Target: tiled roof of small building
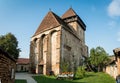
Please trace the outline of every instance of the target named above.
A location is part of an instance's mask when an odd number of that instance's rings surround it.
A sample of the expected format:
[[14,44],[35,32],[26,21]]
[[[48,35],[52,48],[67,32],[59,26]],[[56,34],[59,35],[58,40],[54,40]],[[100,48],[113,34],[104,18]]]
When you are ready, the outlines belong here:
[[120,52],[120,48],[116,48],[112,51],[115,52]]
[[61,18],[51,11],[50,10],[46,16],[45,16],[37,30],[34,35],[36,35],[45,30],[50,29],[54,27],[56,27],[62,24],[65,25],[65,23]]
[[120,48],[115,48],[113,51],[115,55],[116,56],[120,56]]
[[69,9],[64,13],[62,17],[63,19],[66,18],[74,16],[77,16],[76,12],[71,8]]
[[18,58],[17,63],[18,64],[29,64],[29,59],[27,58]]
[[115,56],[113,55],[108,57],[109,59],[109,60],[106,65],[115,64]]
[[109,56],[109,58],[112,62],[113,61],[115,60],[115,56],[113,55],[114,56]]

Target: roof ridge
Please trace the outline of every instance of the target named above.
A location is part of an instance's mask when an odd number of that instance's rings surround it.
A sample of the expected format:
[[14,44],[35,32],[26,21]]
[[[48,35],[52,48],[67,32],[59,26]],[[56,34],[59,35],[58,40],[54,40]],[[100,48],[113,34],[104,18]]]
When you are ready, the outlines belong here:
[[75,12],[73,13],[77,15],[77,13],[72,9],[74,8],[68,8],[72,10],[72,12]]
[[[42,21],[38,27],[38,28],[35,33],[34,36],[40,33],[40,32],[45,30],[48,29],[58,26],[61,24],[62,19],[53,12],[51,11],[49,11],[45,17],[44,17]],[[50,27],[51,26],[53,27]]]
[[[43,19],[38,28],[33,36],[38,35],[40,33],[52,28],[55,27],[62,25],[66,26],[67,28],[68,26],[66,22],[64,22],[64,20],[62,18],[53,12],[51,11],[49,11],[45,17]],[[70,29],[72,28],[68,28],[72,31],[74,31]]]
[[30,59],[28,58],[17,58],[20,59]]
[[63,19],[66,18],[74,16],[78,15],[77,14],[73,9],[74,8],[69,8],[62,16]]
[[[52,13],[52,16],[54,17],[56,22],[57,22],[58,24],[60,24],[58,19],[63,20],[56,14],[54,12],[50,11]],[[58,17],[56,18],[56,17]],[[59,18],[57,19],[57,18]]]

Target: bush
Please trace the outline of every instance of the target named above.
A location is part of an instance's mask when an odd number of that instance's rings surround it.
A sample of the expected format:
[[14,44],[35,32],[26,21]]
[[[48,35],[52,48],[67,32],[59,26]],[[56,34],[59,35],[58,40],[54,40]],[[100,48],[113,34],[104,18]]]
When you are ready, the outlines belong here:
[[61,66],[62,72],[68,72],[68,70],[69,64],[65,62],[62,62]]
[[75,79],[80,79],[84,77],[85,75],[85,68],[83,66],[79,66],[81,67],[78,67],[75,73],[74,78]]

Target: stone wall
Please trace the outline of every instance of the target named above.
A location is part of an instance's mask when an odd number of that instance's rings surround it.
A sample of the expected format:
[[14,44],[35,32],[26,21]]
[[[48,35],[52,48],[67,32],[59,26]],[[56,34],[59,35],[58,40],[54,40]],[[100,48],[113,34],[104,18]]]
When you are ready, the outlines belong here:
[[69,24],[69,28],[70,27],[72,28],[76,31],[77,35],[83,44],[85,44],[85,32],[81,26],[75,21],[74,22],[70,22]]
[[118,76],[117,72],[117,68],[115,64],[108,64],[110,65],[106,66],[105,71],[107,73],[113,77],[116,78],[117,74]]
[[16,64],[16,71],[19,72],[23,72],[21,71],[28,72],[29,70],[29,64]]
[[[49,30],[44,32],[40,34],[33,37],[32,38],[30,49],[30,69],[34,68],[35,69],[35,73],[43,73],[44,75],[49,74],[49,71],[54,71],[54,72],[56,75],[63,71],[62,70],[61,67],[62,63],[67,63],[69,66],[68,71],[74,71],[78,66],[83,65],[84,56],[86,56],[87,58],[88,53],[88,49],[86,45],[85,46],[85,41],[83,44],[82,42],[79,36],[80,35],[75,35],[75,33],[73,33],[63,26],[62,26]],[[84,35],[81,36],[84,37]],[[62,29],[60,28],[62,27]],[[78,28],[80,28],[79,26]],[[31,71],[33,71],[32,69]]]
[[31,41],[30,46],[30,55],[29,60],[30,60],[29,64],[30,62],[29,67],[30,67],[29,70],[30,73],[35,73],[36,68],[34,67],[36,66],[35,63],[35,52],[34,51],[35,47],[34,49],[35,46],[33,41]]
[[60,60],[59,55],[60,57],[60,34],[61,36],[60,32],[61,26],[60,26],[58,27],[57,27],[53,29],[43,32],[40,34],[33,37],[32,38],[30,48],[30,70],[31,68],[30,72],[34,69],[35,69],[35,73],[43,73],[44,75],[49,74],[50,71],[54,71],[55,74],[59,74],[59,68],[60,70],[59,65],[60,61],[58,60]]
[[116,62],[117,70],[117,75],[120,75],[120,48],[117,48],[113,50],[113,51],[115,55]]
[[16,68],[15,60],[9,56],[6,52],[3,52],[0,48],[0,77],[1,81],[0,79],[1,82],[0,83],[14,83],[15,77],[15,66]]
[[82,26],[79,25],[78,22],[74,21],[75,22],[70,22],[69,25],[69,27],[73,28],[75,30],[76,34],[76,35],[78,38],[76,39],[79,39],[81,44],[82,44],[82,47],[81,52],[83,56],[84,54],[84,57],[88,57],[88,47],[89,46],[85,45],[85,31],[82,27]]
[[107,65],[106,68],[105,72],[114,77],[115,79],[119,74],[120,76],[120,48],[116,48],[113,50],[115,57],[114,63]]
[[64,63],[62,64],[67,63],[69,67],[68,70],[69,71],[73,71],[79,66],[83,64],[83,58],[84,54],[83,56],[84,52],[83,54],[84,49],[83,51],[84,46],[82,45],[82,41],[78,38],[76,37],[71,33],[67,30],[63,28],[62,31],[62,36],[61,43],[62,41],[61,46],[61,51],[62,49],[61,54],[61,63]]

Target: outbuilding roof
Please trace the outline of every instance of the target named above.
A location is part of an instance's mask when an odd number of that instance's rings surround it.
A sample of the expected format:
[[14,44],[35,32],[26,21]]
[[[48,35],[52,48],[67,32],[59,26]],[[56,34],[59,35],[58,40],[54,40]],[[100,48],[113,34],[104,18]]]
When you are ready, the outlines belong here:
[[18,58],[17,63],[18,64],[29,64],[29,59],[27,58]]

